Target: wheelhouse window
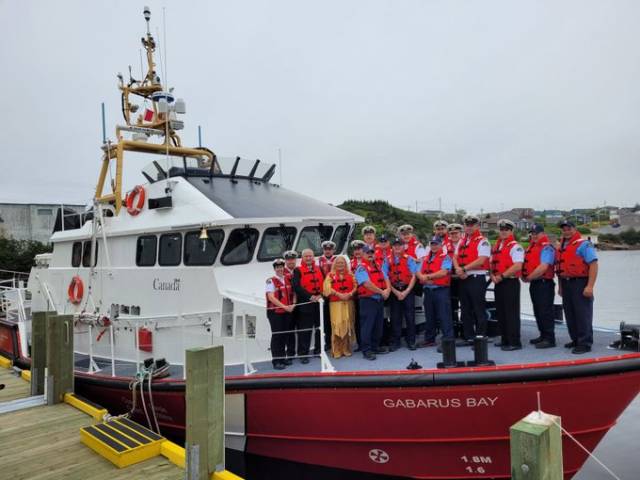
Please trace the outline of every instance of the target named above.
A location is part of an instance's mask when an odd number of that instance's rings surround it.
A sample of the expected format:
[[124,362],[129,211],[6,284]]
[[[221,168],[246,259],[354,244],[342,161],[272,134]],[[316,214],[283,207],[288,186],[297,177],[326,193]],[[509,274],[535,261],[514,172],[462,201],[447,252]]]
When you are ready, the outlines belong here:
[[297,228],[281,226],[279,227],[269,227],[264,231],[257,257],[258,261],[268,261],[280,258],[285,251],[292,249],[297,231]]
[[251,228],[234,229],[230,234],[224,249],[221,259],[221,263],[225,265],[230,265],[245,264],[250,262],[256,247],[259,235],[258,230]]
[[160,235],[158,263],[162,266],[176,266],[181,263],[182,251],[182,233],[172,233]]
[[80,267],[82,259],[82,242],[74,242],[72,246],[72,250],[71,263],[72,267],[76,267],[74,268]]
[[191,266],[208,266],[213,265],[222,245],[224,238],[224,231],[220,229],[208,230],[206,239],[200,239],[201,231],[189,232],[185,234],[184,264]]
[[321,246],[322,242],[330,239],[333,229],[331,226],[326,226],[321,225],[315,226],[305,227],[302,231],[299,238],[296,249],[299,252],[308,248],[313,250],[315,256],[318,256],[322,254],[322,250]]
[[157,237],[154,235],[148,235],[139,237],[138,236],[136,250],[136,265],[140,267],[155,266],[156,262],[157,246]]
[[336,253],[341,253],[343,250],[347,241],[350,230],[350,226],[347,224],[341,225],[336,228],[333,237],[332,241],[336,244]]
[[[83,267],[91,267],[92,250],[91,246],[92,242],[90,241],[85,241],[83,245],[82,263]],[[98,256],[98,244],[96,241],[95,248],[96,246],[95,256],[93,264],[94,268],[97,264]]]

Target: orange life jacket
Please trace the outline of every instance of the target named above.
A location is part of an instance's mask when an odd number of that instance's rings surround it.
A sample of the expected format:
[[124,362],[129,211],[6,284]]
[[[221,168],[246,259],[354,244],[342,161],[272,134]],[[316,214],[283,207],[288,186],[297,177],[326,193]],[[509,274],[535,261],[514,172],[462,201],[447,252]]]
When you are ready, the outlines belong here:
[[[504,240],[498,239],[491,252],[491,271],[494,275],[503,274],[507,269],[511,267],[514,263],[511,257],[511,250],[517,243],[513,235],[511,235]],[[520,277],[521,273],[519,270],[515,275],[516,277]]]
[[323,255],[318,258],[318,265],[322,272],[324,277],[325,277],[330,273],[332,265],[335,260],[336,256],[334,255],[329,258],[328,258],[324,255]]
[[366,263],[366,259],[364,257],[360,257],[359,262],[357,257],[351,257],[350,262],[351,272],[355,274],[355,272],[359,265]]
[[[547,235],[539,235],[538,241],[530,243],[529,247],[525,250],[525,257],[522,270],[522,275],[527,278],[540,264],[540,257],[542,250],[550,244]],[[554,275],[554,264],[549,265],[540,278],[545,279],[553,279]]]
[[[457,256],[458,266],[463,267],[475,261],[478,257],[478,247],[480,243],[487,240],[482,235],[480,231],[476,230],[469,236],[465,235],[460,244]],[[474,270],[489,270],[489,260],[488,258],[479,266],[474,268]]]
[[[426,274],[433,274],[443,269],[442,265],[443,260],[450,256],[443,250],[439,253],[435,254],[431,252],[423,258],[423,261],[421,269],[421,273]],[[450,286],[451,276],[450,269],[447,274],[443,277],[432,280],[434,285],[441,286]],[[422,280],[420,284],[426,284]]]
[[587,277],[589,272],[589,265],[577,254],[577,250],[584,240],[578,231],[568,240],[562,242],[557,254],[556,269],[557,275],[562,278],[566,278]]
[[300,285],[305,291],[311,295],[318,295],[322,292],[323,276],[321,270],[314,265],[310,268],[303,262],[298,268],[300,272]]
[[391,248],[383,249],[379,246],[377,246],[375,252],[375,260],[378,264],[380,267],[383,264],[385,259],[389,262],[390,260],[391,254],[392,256]]
[[[369,280],[377,287],[384,290],[386,287],[386,283],[385,279],[384,274],[380,266],[378,266],[375,262],[371,265],[368,261],[360,265],[367,270],[369,276]],[[370,297],[377,294],[363,285],[358,286],[357,292],[359,297],[363,298],[366,297]]]
[[413,235],[408,242],[404,245],[405,251],[406,254],[414,258],[415,259],[417,259],[416,252],[416,250],[419,245],[419,243],[415,235]]
[[[353,275],[346,273],[344,275],[340,275],[334,272],[335,273],[329,273],[329,276],[331,284],[331,288],[336,291],[342,293],[349,293],[354,290],[355,282]],[[342,300],[333,294],[329,296],[329,302],[340,301]]]
[[408,263],[409,256],[406,253],[399,257],[397,264],[396,261],[396,257],[392,254],[389,259],[388,266],[389,264],[389,279],[391,284],[397,289],[405,289],[409,284],[413,275],[409,268]]
[[[273,293],[275,298],[285,305],[289,305],[293,304],[293,298],[294,294],[291,282],[291,277],[286,275],[285,275],[283,280],[276,276],[271,277],[271,281],[276,289]],[[267,296],[267,308],[279,314],[286,313],[286,311],[282,308],[277,306],[269,300],[268,295]]]

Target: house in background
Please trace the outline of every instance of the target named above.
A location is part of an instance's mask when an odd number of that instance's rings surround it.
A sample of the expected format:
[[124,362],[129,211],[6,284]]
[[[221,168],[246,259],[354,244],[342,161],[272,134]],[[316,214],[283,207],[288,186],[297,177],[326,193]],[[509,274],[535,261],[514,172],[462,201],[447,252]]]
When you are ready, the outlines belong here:
[[[0,237],[11,238],[18,240],[30,240],[45,243],[49,243],[53,230],[57,214],[61,207],[61,204],[34,204],[0,203]],[[78,213],[84,212],[85,207],[82,205],[70,205],[64,204],[64,210],[72,210]]]

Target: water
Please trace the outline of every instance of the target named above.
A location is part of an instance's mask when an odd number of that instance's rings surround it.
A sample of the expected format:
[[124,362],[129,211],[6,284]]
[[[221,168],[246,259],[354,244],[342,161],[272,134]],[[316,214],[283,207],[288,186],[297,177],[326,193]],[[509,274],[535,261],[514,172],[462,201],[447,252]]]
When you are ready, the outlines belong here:
[[[632,323],[640,323],[640,296],[636,293],[640,282],[640,250],[628,252],[599,252],[599,273],[595,288],[594,323],[602,327],[618,329],[621,321]],[[387,480],[392,477],[351,472],[299,464],[249,455],[227,450],[227,468],[249,480],[281,478],[337,480]],[[619,420],[617,425],[610,430],[593,453],[622,480],[640,478],[640,441],[638,430],[640,423],[640,395],[632,403]],[[612,478],[595,460],[589,459],[574,479],[579,480],[603,480]],[[532,313],[532,309],[527,287],[522,289],[522,313]],[[556,303],[560,303],[562,298],[556,297]]]

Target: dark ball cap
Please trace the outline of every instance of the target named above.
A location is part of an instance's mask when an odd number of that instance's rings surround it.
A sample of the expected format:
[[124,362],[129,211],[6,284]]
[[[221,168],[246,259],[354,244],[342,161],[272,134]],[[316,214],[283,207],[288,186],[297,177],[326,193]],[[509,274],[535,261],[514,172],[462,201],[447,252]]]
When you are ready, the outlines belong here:
[[370,245],[366,244],[365,244],[362,248],[363,253],[373,253],[374,251],[374,250]]
[[393,245],[404,245],[404,244],[403,240],[397,237],[393,239],[392,244]]
[[378,241],[381,242],[387,242],[389,240],[387,236],[383,234],[378,237]]
[[544,232],[544,226],[540,224],[533,224],[529,229],[529,233],[534,234],[538,234]]
[[575,228],[575,224],[572,222],[568,220],[561,220],[563,221],[559,222],[558,226],[562,228],[563,227],[567,226],[568,227]]

